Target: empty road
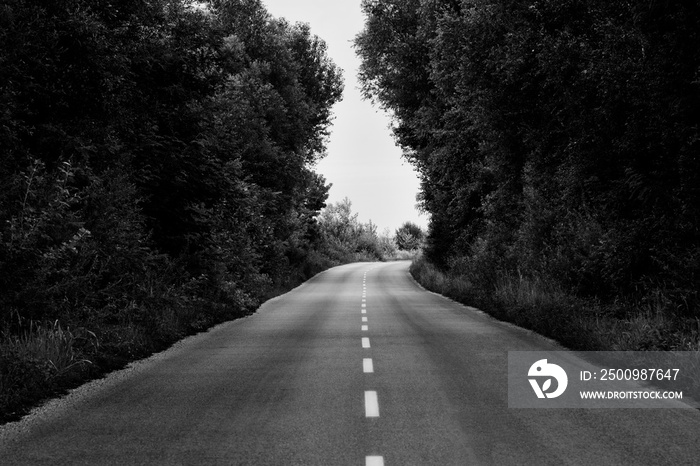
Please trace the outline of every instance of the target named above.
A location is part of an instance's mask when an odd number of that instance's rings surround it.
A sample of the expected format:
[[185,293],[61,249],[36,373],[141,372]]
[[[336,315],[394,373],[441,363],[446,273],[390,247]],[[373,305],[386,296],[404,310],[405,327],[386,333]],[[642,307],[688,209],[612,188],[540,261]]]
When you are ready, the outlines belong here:
[[508,409],[507,351],[560,350],[549,341],[423,290],[409,277],[407,262],[350,264],[326,271],[291,292],[265,303],[254,315],[218,326],[206,333],[191,337],[162,353],[76,391],[24,421],[0,427],[0,464],[171,465],[185,464],[258,465],[501,465],[516,464],[675,465],[700,463],[700,413],[690,409]]

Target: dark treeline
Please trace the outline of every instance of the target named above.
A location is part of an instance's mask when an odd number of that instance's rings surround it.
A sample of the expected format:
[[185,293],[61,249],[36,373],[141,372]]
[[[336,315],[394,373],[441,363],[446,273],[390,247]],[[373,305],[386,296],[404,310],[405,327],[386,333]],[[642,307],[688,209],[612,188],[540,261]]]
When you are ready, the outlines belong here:
[[432,215],[426,257],[443,271],[464,276],[489,294],[509,277],[543,284],[579,297],[605,303],[629,302],[641,309],[653,302],[655,310],[682,318],[699,316],[700,252],[700,3],[673,1],[547,0],[365,0],[366,28],[355,40],[363,64],[360,72],[365,94],[393,112],[395,137],[422,176],[421,205]]
[[324,250],[327,239],[316,217],[324,206],[329,186],[312,168],[323,154],[333,104],[341,99],[342,73],[327,56],[325,43],[310,33],[308,26],[271,18],[259,0],[222,0],[194,3],[183,0],[67,0],[55,1],[3,0],[0,4],[0,332],[0,412],[5,415],[35,387],[83,368],[108,367],[225,319],[247,313],[274,290],[290,287],[334,262]]

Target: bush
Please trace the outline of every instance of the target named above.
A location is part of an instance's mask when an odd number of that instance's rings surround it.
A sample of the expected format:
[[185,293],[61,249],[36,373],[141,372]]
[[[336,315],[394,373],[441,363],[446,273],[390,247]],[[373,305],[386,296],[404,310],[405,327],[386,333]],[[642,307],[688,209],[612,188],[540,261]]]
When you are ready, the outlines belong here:
[[642,302],[620,301],[614,304],[605,304],[595,299],[584,299],[568,292],[554,281],[545,277],[529,277],[502,273],[489,286],[475,285],[480,279],[474,280],[471,267],[464,260],[456,261],[453,270],[441,271],[421,257],[411,264],[410,272],[417,281],[426,288],[468,305],[477,307],[499,319],[530,329],[555,340],[572,350],[587,351],[659,351],[663,350],[690,351],[700,351],[700,330],[696,319],[683,317],[668,311],[668,307],[672,301],[660,294],[655,299]]

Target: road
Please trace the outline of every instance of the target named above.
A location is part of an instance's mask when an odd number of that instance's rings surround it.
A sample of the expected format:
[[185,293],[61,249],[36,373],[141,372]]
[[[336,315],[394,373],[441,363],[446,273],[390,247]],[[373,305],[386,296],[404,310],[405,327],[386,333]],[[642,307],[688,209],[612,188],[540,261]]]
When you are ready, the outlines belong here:
[[108,464],[336,465],[496,465],[519,464],[673,465],[700,464],[700,412],[690,409],[516,409],[507,407],[507,350],[557,350],[555,343],[424,290],[409,277],[407,262],[351,264],[328,270],[288,293],[265,303],[255,314],[189,338],[163,353],[80,389],[27,420],[0,428],[0,464]]

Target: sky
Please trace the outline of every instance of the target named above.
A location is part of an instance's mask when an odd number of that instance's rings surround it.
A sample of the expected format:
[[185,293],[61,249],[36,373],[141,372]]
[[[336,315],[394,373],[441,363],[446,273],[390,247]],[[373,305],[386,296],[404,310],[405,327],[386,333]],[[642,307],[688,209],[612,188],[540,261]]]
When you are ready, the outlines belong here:
[[352,203],[352,210],[364,224],[370,220],[378,227],[379,233],[388,228],[391,234],[407,220],[426,228],[428,217],[416,209],[416,196],[419,190],[419,182],[417,174],[409,163],[402,158],[402,150],[395,145],[390,128],[390,117],[378,107],[362,99],[357,74],[360,62],[352,46],[353,38],[364,28],[364,18],[358,0],[262,0],[268,11],[275,18],[285,17],[290,23],[303,22],[309,24],[312,32],[328,44],[327,54],[343,71],[345,88],[342,102],[335,105],[333,111],[335,116],[327,149],[327,156],[314,168],[332,185],[327,202],[334,203],[348,197]]

